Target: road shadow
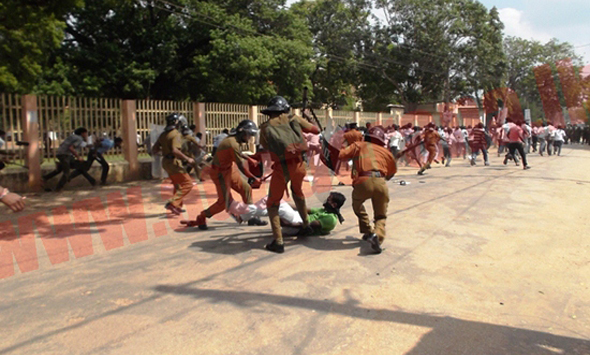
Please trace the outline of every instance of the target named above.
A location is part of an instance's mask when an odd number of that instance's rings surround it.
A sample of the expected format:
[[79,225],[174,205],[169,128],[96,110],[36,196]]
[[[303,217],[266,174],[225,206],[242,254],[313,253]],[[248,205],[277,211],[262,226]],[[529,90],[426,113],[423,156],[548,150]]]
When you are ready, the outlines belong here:
[[[265,229],[249,232],[242,232],[230,234],[217,235],[213,235],[206,239],[193,242],[189,247],[192,248],[198,248],[204,252],[227,255],[234,255],[256,249],[264,249],[264,246],[272,240],[272,235],[270,231]],[[285,249],[288,251],[289,247],[295,245],[300,245],[312,249],[325,251],[346,250],[357,248],[363,244],[359,239],[351,237],[347,237],[343,239],[337,239],[312,236],[303,238],[299,238],[294,236],[284,236]]]
[[252,292],[205,289],[180,285],[160,285],[154,288],[158,292],[192,297],[197,300],[205,300],[212,303],[226,302],[245,309],[254,309],[268,304],[328,314],[337,314],[357,319],[431,328],[407,354],[414,355],[453,354],[476,354],[480,355],[505,354],[539,355],[570,354],[590,354],[590,340],[556,335],[544,332],[449,317],[359,306],[358,301],[342,303],[325,300],[318,300],[296,297]]

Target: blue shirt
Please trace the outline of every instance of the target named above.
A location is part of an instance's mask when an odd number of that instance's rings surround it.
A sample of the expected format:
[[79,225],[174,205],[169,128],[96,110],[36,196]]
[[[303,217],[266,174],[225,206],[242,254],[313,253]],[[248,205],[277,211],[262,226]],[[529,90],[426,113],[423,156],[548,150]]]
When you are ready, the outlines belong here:
[[104,140],[103,138],[100,144],[96,149],[96,152],[100,154],[103,154],[109,150],[114,147],[114,141],[106,138]]

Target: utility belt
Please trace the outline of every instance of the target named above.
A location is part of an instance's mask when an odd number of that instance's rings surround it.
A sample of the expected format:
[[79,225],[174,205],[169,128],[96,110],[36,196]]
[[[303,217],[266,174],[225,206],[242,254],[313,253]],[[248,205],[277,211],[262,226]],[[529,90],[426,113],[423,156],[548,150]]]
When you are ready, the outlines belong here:
[[383,174],[379,171],[365,171],[367,172],[362,172],[358,173],[360,177],[372,177],[381,178],[385,178],[385,175]]

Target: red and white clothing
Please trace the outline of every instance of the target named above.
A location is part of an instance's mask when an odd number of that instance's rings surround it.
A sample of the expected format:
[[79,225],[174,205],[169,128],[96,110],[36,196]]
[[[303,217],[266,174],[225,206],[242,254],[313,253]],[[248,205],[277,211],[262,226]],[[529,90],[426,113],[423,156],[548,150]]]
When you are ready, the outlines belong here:
[[525,141],[525,135],[524,131],[521,127],[514,124],[513,125],[509,130],[508,135],[508,140],[510,143],[521,142],[521,143]]

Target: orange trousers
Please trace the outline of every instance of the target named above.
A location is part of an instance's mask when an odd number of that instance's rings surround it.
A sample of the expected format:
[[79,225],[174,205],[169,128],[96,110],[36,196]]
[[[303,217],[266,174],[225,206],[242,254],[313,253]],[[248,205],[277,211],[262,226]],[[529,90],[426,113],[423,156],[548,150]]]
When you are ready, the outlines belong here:
[[189,175],[185,173],[177,173],[179,174],[170,175],[169,177],[174,187],[174,191],[173,196],[169,201],[172,205],[178,208],[182,207],[183,203],[183,198],[192,190],[193,186],[193,182]]
[[309,226],[305,197],[303,191],[303,180],[306,175],[305,165],[302,159],[300,160],[294,160],[287,163],[283,163],[275,162],[273,166],[273,171],[270,183],[269,192],[267,203],[267,208],[273,235],[278,244],[283,244],[282,232],[280,224],[280,218],[278,214],[280,202],[284,195],[288,183],[291,182],[292,197],[305,226]]
[[233,165],[231,171],[220,171],[216,169],[211,169],[210,176],[216,188],[218,198],[216,202],[202,213],[208,218],[228,209],[231,204],[233,197],[231,193],[231,189],[240,194],[244,203],[248,204],[252,204],[252,189],[245,178],[240,173],[238,169]]

